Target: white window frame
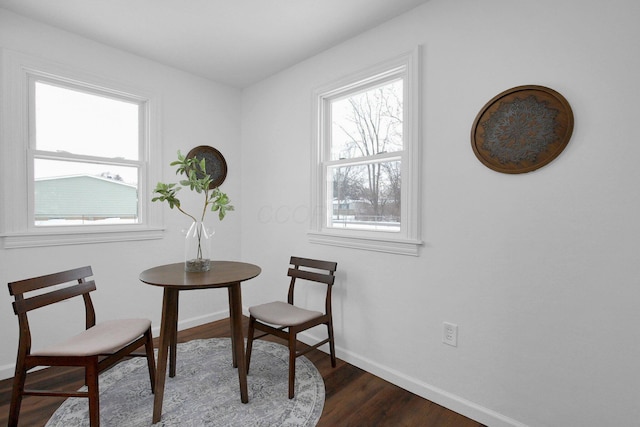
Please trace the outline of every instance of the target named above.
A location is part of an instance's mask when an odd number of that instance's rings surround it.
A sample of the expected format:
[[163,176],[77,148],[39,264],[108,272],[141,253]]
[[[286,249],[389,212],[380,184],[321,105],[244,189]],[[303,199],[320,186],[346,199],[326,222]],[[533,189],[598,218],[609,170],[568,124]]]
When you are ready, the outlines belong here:
[[[1,52],[2,78],[2,101],[0,115],[2,125],[0,152],[4,178],[0,190],[3,202],[1,210],[0,233],[4,248],[17,248],[122,241],[161,239],[163,232],[161,207],[151,203],[151,193],[157,181],[161,180],[159,133],[160,103],[159,96],[144,89],[136,88],[82,71],[76,70],[39,58],[2,48]],[[34,155],[29,133],[30,123],[30,79],[48,80],[82,88],[88,92],[110,94],[138,101],[142,104],[142,141],[139,151],[139,176],[138,183],[139,203],[139,222],[134,224],[124,224],[36,227],[33,222],[33,188],[34,180],[33,165]]]
[[[420,209],[420,167],[421,161],[420,126],[420,47],[412,51],[331,83],[314,91],[313,98],[314,125],[312,142],[311,171],[311,191],[312,203],[311,228],[308,234],[309,242],[330,245],[406,255],[418,256],[421,244]],[[327,169],[331,166],[330,145],[331,125],[328,112],[331,100],[352,92],[356,92],[398,77],[402,77],[404,96],[403,149],[401,153],[402,185],[401,189],[402,195],[401,228],[400,232],[393,232],[369,230],[337,229],[327,226],[328,205],[330,197],[327,190],[327,184],[331,178],[327,176]]]

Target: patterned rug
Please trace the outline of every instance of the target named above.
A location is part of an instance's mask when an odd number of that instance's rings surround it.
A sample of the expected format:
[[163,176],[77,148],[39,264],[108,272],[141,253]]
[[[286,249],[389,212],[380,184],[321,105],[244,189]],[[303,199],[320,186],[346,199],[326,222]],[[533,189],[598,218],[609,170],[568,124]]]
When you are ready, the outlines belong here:
[[[155,426],[199,427],[204,426],[244,427],[253,426],[267,427],[274,426],[316,426],[324,407],[325,392],[323,379],[313,364],[304,357],[298,357],[296,365],[296,386],[294,399],[288,400],[288,349],[282,345],[261,340],[254,341],[248,383],[249,404],[241,404],[237,371],[232,366],[230,339],[216,338],[178,344],[176,377],[166,379],[162,418]],[[145,358],[135,358],[120,363],[99,376],[101,427],[134,427],[151,425],[153,401]],[[88,426],[88,398],[69,398],[59,407],[45,427],[63,427]]]

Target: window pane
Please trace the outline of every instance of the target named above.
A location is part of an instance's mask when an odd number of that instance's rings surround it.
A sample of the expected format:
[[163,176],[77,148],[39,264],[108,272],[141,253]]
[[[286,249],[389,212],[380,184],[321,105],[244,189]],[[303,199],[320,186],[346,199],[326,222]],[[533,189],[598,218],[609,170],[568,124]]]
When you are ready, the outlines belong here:
[[331,212],[328,227],[342,228],[400,232],[401,192],[400,161],[392,161],[355,165],[330,167],[329,171],[331,179],[332,195]]
[[40,159],[34,161],[35,177],[34,188],[35,226],[91,224],[121,224],[138,222],[138,169],[134,167],[108,165]]
[[35,113],[36,149],[55,152],[65,152],[82,155],[138,160],[139,136],[139,104],[56,86],[40,82],[35,82]]
[[346,159],[376,155],[377,154],[395,152],[403,150],[403,80],[397,80],[372,89],[357,93],[346,98],[331,101],[331,160]]

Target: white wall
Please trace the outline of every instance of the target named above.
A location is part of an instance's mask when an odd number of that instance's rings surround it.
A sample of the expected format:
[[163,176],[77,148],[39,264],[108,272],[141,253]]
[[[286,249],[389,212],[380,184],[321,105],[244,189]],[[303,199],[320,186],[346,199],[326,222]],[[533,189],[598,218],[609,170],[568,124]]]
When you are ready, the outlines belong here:
[[[18,17],[0,9],[0,45],[162,93],[163,105],[162,149],[165,180],[175,178],[168,165],[177,150],[205,144],[220,148],[229,163],[229,176],[224,186],[239,209],[218,226],[216,257],[254,262],[264,267],[262,275],[244,285],[244,306],[284,296],[286,263],[291,254],[334,259],[340,264],[334,299],[339,356],[413,391],[490,425],[569,426],[636,425],[640,415],[637,399],[640,374],[636,364],[640,351],[637,277],[640,267],[636,246],[640,197],[636,187],[640,146],[636,142],[640,65],[640,4],[632,0],[543,0],[535,2],[504,0],[432,0],[419,8],[243,91],[237,91]],[[313,88],[416,47],[423,44],[423,237],[425,244],[418,258],[308,244],[306,235],[309,225],[309,163],[311,144],[311,95]],[[484,167],[474,156],[469,141],[470,127],[479,109],[498,92],[521,84],[541,84],[559,91],[571,102],[576,119],[573,138],[561,156],[537,172],[515,176],[499,174]],[[182,259],[182,247],[177,229],[183,218],[166,208],[167,235],[163,240],[29,249],[0,249],[0,283],[84,264],[93,264],[99,289],[95,296],[98,312],[107,317],[130,315],[148,316],[159,326],[161,292],[136,280],[142,268]],[[223,291],[182,294],[181,317],[185,326],[224,315],[228,302]],[[0,297],[0,374],[11,377],[17,342],[17,326],[6,290]],[[443,320],[459,324],[459,343],[457,349],[440,343]],[[67,324],[62,318],[49,325],[52,338]]]
[[[179,148],[185,154],[196,145],[212,145],[220,150],[228,161],[229,173],[223,187],[240,211],[240,91],[95,43],[53,28],[36,23],[0,9],[0,47],[46,59],[134,87],[138,87],[159,94],[162,104],[161,140],[153,141],[154,149],[162,149],[163,181],[176,182],[175,170],[169,166]],[[182,261],[184,248],[179,230],[187,222],[184,216],[166,206],[164,211],[166,228],[165,237],[160,240],[22,249],[0,249],[0,283],[4,284],[0,299],[0,378],[12,377],[17,345],[17,319],[12,310],[6,283],[12,281],[84,265],[92,265],[98,290],[93,296],[99,318],[142,316],[152,319],[154,328],[159,329],[162,289],[142,284],[138,279],[140,271],[158,264]],[[180,327],[228,316],[228,295],[223,289],[185,293],[181,296]],[[216,259],[240,259],[240,215],[231,212],[221,225],[213,214],[210,219],[216,230],[214,253]],[[43,339],[48,341],[60,337],[64,329],[73,325],[68,318],[47,322]],[[2,179],[23,179],[3,174]],[[2,145],[16,142],[2,140]]]
[[[244,286],[245,306],[285,295],[285,269],[290,254],[338,260],[339,277],[334,298],[339,356],[437,402],[491,425],[568,426],[637,425],[640,414],[638,402],[640,301],[638,240],[640,204],[637,130],[640,90],[640,4],[634,0],[545,0],[530,2],[506,0],[433,0],[415,10],[245,90],[242,99],[242,258],[261,265],[264,273]],[[312,89],[416,47],[423,45],[423,247],[419,258],[308,244],[309,206]],[[561,156],[539,171],[521,175],[499,174],[480,164],[470,146],[470,128],[477,113],[488,100],[505,89],[524,84],[546,85],[565,95],[575,114],[574,136]],[[443,320],[459,324],[458,348],[441,343]]]

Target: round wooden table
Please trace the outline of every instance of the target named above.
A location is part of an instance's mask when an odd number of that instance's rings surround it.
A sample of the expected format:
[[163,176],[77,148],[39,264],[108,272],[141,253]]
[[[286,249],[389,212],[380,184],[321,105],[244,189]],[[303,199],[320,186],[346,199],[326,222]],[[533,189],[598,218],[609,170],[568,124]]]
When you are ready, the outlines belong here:
[[183,263],[177,263],[159,266],[143,271],[138,278],[146,284],[162,287],[164,290],[157,366],[154,395],[153,424],[159,422],[161,418],[163,398],[166,375],[167,357],[170,352],[169,376],[175,376],[176,364],[177,329],[178,311],[178,299],[179,291],[216,288],[228,288],[233,357],[233,366],[238,368],[241,402],[248,403],[247,380],[244,345],[244,339],[242,329],[242,315],[241,282],[248,280],[257,276],[261,273],[261,268],[253,264],[230,261],[212,261],[210,271],[204,272],[185,272]]

